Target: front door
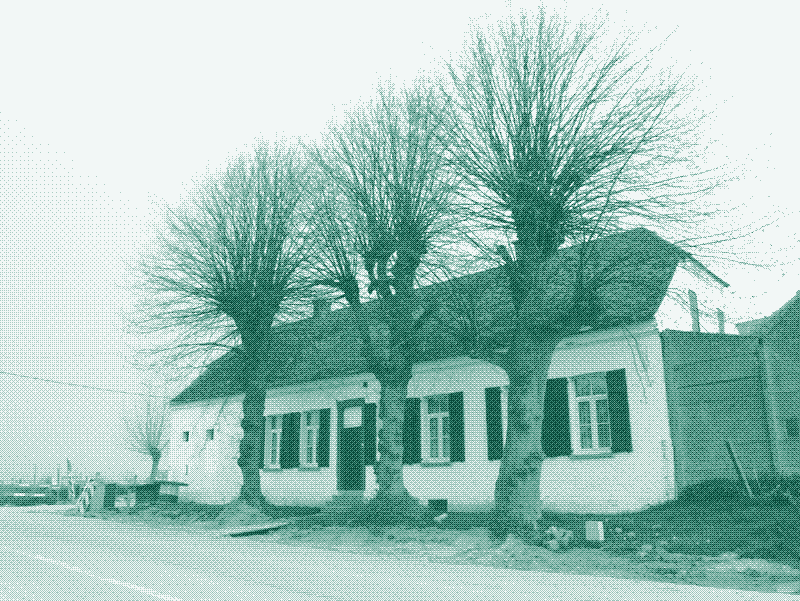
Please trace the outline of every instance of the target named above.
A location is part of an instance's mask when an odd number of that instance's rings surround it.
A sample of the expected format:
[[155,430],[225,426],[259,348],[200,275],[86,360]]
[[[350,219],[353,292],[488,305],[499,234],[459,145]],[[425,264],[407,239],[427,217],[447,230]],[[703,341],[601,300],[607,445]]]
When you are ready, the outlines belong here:
[[363,444],[363,407],[365,398],[358,398],[338,402],[337,473],[337,489],[341,491],[365,490],[365,474]]

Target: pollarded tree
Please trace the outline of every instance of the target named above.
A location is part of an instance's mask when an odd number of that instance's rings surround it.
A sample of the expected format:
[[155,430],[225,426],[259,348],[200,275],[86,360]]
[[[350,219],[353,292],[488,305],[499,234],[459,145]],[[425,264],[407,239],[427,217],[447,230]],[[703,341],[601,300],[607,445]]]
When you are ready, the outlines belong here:
[[[495,492],[499,531],[534,528],[541,511],[539,483],[543,458],[541,440],[545,388],[552,355],[560,340],[601,322],[609,297],[600,290],[614,277],[614,261],[631,259],[620,256],[609,262],[597,240],[624,227],[653,223],[662,227],[685,217],[692,200],[715,185],[712,175],[697,167],[698,127],[703,118],[686,108],[692,89],[683,79],[668,72],[651,73],[647,56],[634,58],[633,36],[609,45],[603,43],[604,24],[583,22],[573,28],[558,16],[547,16],[543,10],[533,19],[524,14],[486,29],[474,27],[460,57],[448,64],[453,103],[457,112],[452,145],[455,156],[454,167],[469,181],[471,190],[467,202],[478,230],[504,235],[511,243],[496,247],[505,268],[513,307],[512,339],[502,364],[509,376],[509,417],[506,442]],[[563,245],[577,244],[569,266],[554,264],[557,252]],[[649,249],[628,248],[632,255]]]
[[168,210],[163,226],[138,267],[141,307],[138,326],[149,332],[171,331],[176,334],[163,348],[184,353],[203,348],[228,348],[240,354],[245,395],[242,424],[243,432],[238,463],[244,477],[238,501],[260,509],[266,504],[260,487],[260,469],[263,463],[265,393],[270,379],[269,356],[273,324],[298,297],[304,281],[300,273],[309,253],[308,232],[313,172],[302,151],[286,142],[271,143],[260,141],[251,153],[243,153],[223,170],[209,175],[197,184],[182,207]]
[[169,404],[166,398],[147,395],[143,401],[135,405],[131,415],[123,415],[121,418],[128,434],[129,448],[134,452],[150,456],[152,460],[151,472],[149,478],[150,482],[155,479],[160,460],[169,440],[170,429]]
[[[321,240],[317,283],[340,290],[346,300],[361,334],[363,350],[369,368],[381,385],[379,412],[381,426],[378,445],[379,459],[376,468],[377,508],[393,512],[410,499],[403,483],[403,425],[407,390],[415,354],[413,331],[430,313],[415,300],[415,282],[421,265],[431,255],[443,250],[456,224],[453,209],[455,181],[446,168],[447,145],[444,139],[451,122],[444,98],[437,86],[421,78],[408,87],[397,91],[391,84],[379,88],[375,98],[349,111],[341,123],[332,123],[314,151],[326,191],[320,198],[315,229]],[[367,312],[361,299],[374,297]]]

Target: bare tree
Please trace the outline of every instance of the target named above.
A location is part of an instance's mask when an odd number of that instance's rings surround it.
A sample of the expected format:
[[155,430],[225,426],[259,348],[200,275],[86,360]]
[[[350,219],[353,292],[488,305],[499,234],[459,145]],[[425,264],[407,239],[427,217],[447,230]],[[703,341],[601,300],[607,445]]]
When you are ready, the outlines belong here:
[[269,355],[273,323],[293,307],[303,286],[300,272],[308,256],[309,197],[313,175],[302,151],[284,141],[271,144],[261,140],[251,153],[243,153],[222,171],[209,175],[194,188],[185,205],[168,211],[163,227],[137,270],[141,288],[140,328],[150,332],[170,331],[175,334],[161,349],[184,355],[198,349],[228,349],[239,354],[245,392],[239,460],[243,481],[238,501],[259,509],[266,505],[260,486],[260,468],[263,462],[265,393],[270,379]]
[[[620,261],[630,260],[630,256],[602,257],[602,236],[632,225],[658,224],[660,230],[685,218],[697,196],[716,186],[715,174],[698,167],[699,129],[703,117],[687,109],[692,84],[668,72],[651,73],[648,54],[637,59],[633,54],[634,36],[609,45],[602,44],[603,22],[581,23],[573,29],[563,20],[540,11],[537,17],[521,16],[484,29],[474,27],[461,55],[448,64],[456,113],[453,143],[455,166],[471,184],[466,206],[472,211],[475,227],[496,242],[498,234],[509,240],[493,249],[496,257],[504,264],[513,307],[513,327],[507,354],[495,358],[509,372],[509,418],[506,443],[495,493],[499,530],[535,528],[541,512],[540,480],[543,455],[541,441],[545,386],[554,349],[563,338],[600,324],[608,297],[602,290],[612,284]],[[576,245],[567,266],[554,264],[557,251],[565,245]],[[651,252],[643,263],[659,260]],[[648,249],[627,248],[632,255]],[[489,246],[476,235],[475,242]]]
[[[379,454],[376,475],[378,490],[375,501],[377,508],[395,511],[410,499],[403,482],[403,425],[407,387],[412,375],[415,327],[428,316],[424,308],[417,306],[414,290],[419,268],[426,258],[443,248],[454,228],[453,201],[456,182],[446,168],[446,147],[442,141],[450,119],[439,87],[421,78],[408,87],[397,91],[391,84],[380,87],[375,98],[352,109],[342,123],[332,123],[314,152],[328,189],[319,208],[316,229],[321,241],[317,283],[340,290],[347,302],[358,326],[368,367],[381,384]],[[374,298],[367,311],[362,299]]]
[[136,404],[131,415],[125,415],[121,417],[127,431],[129,447],[134,452],[150,456],[152,460],[152,465],[149,480],[153,481],[156,477],[158,466],[163,452],[169,441],[170,429],[169,402],[167,398],[149,395],[141,402]]

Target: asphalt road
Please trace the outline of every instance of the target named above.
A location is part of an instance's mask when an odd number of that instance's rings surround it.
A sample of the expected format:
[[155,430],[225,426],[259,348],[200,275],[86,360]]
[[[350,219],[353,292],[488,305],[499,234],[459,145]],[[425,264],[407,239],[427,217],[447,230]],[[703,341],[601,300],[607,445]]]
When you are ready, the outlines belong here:
[[776,593],[761,593],[592,576],[545,573],[434,563],[418,558],[359,554],[280,545],[263,536],[236,538],[178,528],[156,529],[25,508],[0,507],[0,600],[163,600],[167,601],[212,600],[368,600],[386,599],[409,600],[501,600],[647,601],[696,599],[709,600],[790,600],[798,596]]

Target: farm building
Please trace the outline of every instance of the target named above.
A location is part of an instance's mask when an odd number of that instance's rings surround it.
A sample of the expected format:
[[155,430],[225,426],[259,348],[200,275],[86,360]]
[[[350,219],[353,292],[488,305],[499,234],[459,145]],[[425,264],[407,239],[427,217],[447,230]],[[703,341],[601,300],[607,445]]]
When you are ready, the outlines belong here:
[[[571,511],[629,511],[672,498],[683,488],[704,478],[735,476],[725,443],[730,440],[746,471],[770,472],[773,465],[756,338],[739,337],[723,317],[725,284],[689,255],[641,227],[601,239],[598,256],[604,257],[594,272],[606,278],[597,288],[595,325],[559,343],[551,364],[545,403],[541,492],[544,508]],[[507,347],[510,303],[502,269],[492,269],[417,289],[421,305],[437,301],[435,315],[417,332],[418,357],[408,389],[404,425],[404,482],[411,495],[456,511],[491,507],[507,421],[508,378],[496,359]],[[333,311],[318,304],[312,317],[275,326],[274,382],[265,399],[265,436],[260,485],[266,498],[274,504],[322,505],[339,494],[375,495],[374,465],[377,459],[379,383],[365,371],[359,336],[345,307]],[[237,497],[242,479],[237,463],[243,394],[237,353],[228,353],[215,361],[171,403],[171,441],[167,461],[171,479],[186,482],[180,496],[204,502],[224,503]],[[563,278],[575,256],[575,246],[561,251],[555,274]],[[727,360],[735,361],[735,368],[724,369]]]

